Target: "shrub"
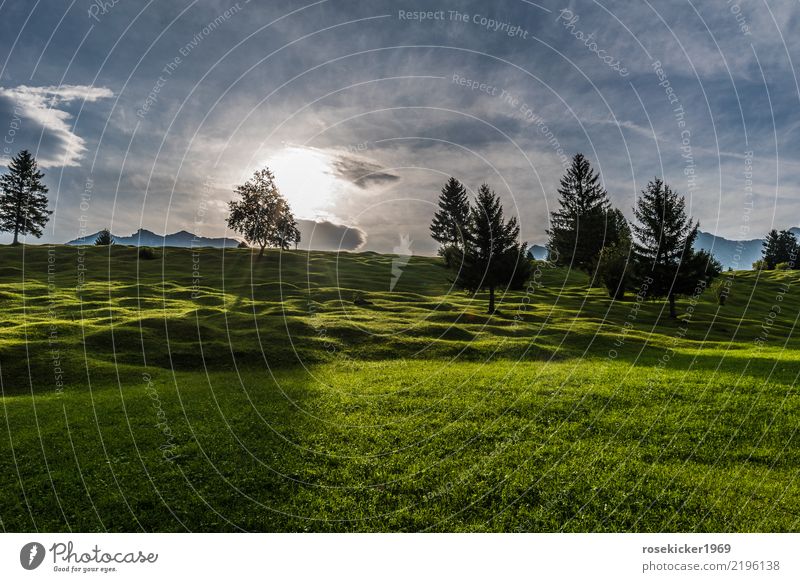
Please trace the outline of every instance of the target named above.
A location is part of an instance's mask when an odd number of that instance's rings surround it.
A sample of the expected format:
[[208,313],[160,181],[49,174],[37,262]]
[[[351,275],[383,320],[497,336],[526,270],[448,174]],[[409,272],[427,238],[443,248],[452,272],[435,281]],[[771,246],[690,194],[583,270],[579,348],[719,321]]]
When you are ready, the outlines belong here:
[[241,241],[237,246],[237,248],[242,249],[246,249],[250,248],[248,244],[244,241]]
[[733,279],[734,278],[727,276],[720,278],[712,284],[711,289],[712,292],[717,301],[718,305],[724,306],[728,297],[730,297],[730,292]]
[[753,270],[767,270],[768,268],[766,262],[762,259],[760,259],[752,263],[752,266]]
[[157,254],[153,248],[147,247],[140,247],[138,251],[138,255],[139,259],[144,260],[152,260],[157,258]]
[[793,268],[792,264],[788,262],[780,262],[775,265],[775,270],[783,271],[784,270],[789,270]]
[[114,240],[112,235],[109,229],[104,229],[99,232],[94,244],[98,246],[109,246],[114,244]]
[[623,299],[630,275],[630,268],[628,260],[629,250],[628,244],[623,243],[604,247],[601,251],[598,261],[597,274],[597,278],[607,290],[609,297],[618,300]]

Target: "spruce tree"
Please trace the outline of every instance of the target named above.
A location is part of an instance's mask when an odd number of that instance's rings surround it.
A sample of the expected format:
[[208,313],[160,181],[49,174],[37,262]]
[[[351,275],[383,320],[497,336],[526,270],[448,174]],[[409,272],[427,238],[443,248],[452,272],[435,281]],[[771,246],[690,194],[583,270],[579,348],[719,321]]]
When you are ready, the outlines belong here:
[[0,178],[0,188],[2,192],[0,196],[0,230],[7,232],[13,232],[13,245],[19,244],[19,235],[32,235],[38,238],[42,235],[43,229],[49,218],[51,212],[46,209],[48,201],[46,196],[48,189],[42,182],[44,174],[39,171],[34,157],[27,150],[23,150],[8,163],[8,172]]
[[671,318],[677,317],[675,306],[676,296],[692,293],[700,282],[707,283],[721,272],[720,264],[706,251],[695,252],[692,247],[697,237],[699,224],[686,214],[684,198],[675,192],[659,178],[654,178],[642,192],[634,211],[638,224],[632,225],[635,236],[633,245],[639,278],[648,281],[647,292],[650,297],[668,297]]
[[763,243],[762,256],[765,265],[768,270],[775,269],[776,265],[783,263],[790,263],[791,268],[794,268],[798,247],[797,240],[793,233],[783,230],[779,232],[773,228],[768,234]]
[[598,174],[593,170],[590,163],[582,154],[578,153],[573,157],[571,166],[561,179],[558,191],[560,208],[551,213],[551,225],[548,231],[549,239],[548,247],[552,261],[560,265],[571,266],[589,272],[595,267],[597,259],[603,246],[618,243],[619,233],[607,228],[608,214],[611,210],[607,193],[600,183]]
[[435,213],[430,228],[431,235],[440,245],[439,253],[445,260],[447,266],[452,266],[453,250],[463,249],[466,229],[469,217],[470,209],[466,188],[456,179],[452,176],[442,189],[438,203],[438,209]]
[[489,293],[488,313],[492,315],[495,311],[495,292],[497,287],[520,289],[530,276],[531,266],[527,256],[527,244],[519,241],[519,228],[516,218],[504,219],[502,207],[498,196],[484,183],[478,192],[475,206],[471,209],[467,223],[463,250],[459,250],[460,266],[455,283],[473,294],[482,289],[488,289]]

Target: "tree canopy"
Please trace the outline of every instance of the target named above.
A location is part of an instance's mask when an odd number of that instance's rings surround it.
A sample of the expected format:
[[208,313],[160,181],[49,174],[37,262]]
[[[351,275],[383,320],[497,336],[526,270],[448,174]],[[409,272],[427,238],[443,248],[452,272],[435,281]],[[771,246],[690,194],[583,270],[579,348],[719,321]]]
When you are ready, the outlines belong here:
[[241,185],[237,186],[235,191],[240,199],[229,202],[228,227],[242,235],[248,243],[258,245],[260,249],[259,256],[263,255],[264,250],[268,245],[286,249],[290,243],[299,243],[300,235],[296,222],[288,203],[277,187],[273,173],[267,168],[255,172],[252,178]]

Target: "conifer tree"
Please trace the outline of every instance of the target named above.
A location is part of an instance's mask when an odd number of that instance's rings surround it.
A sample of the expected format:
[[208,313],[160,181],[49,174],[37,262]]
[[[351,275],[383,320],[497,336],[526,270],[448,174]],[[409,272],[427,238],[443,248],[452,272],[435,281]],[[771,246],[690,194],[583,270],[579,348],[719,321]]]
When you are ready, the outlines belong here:
[[440,245],[439,253],[445,260],[447,266],[452,266],[453,250],[463,249],[466,229],[469,217],[470,209],[466,188],[455,178],[451,177],[442,189],[438,203],[438,209],[435,213],[430,228],[431,235]]
[[572,164],[561,179],[558,191],[560,208],[551,213],[551,225],[548,231],[549,239],[548,248],[553,261],[561,265],[575,267],[590,273],[594,268],[603,245],[609,246],[618,243],[620,234],[612,228],[617,224],[609,219],[610,205],[607,193],[600,183],[598,174],[593,170],[590,163],[582,154],[578,153],[572,158]]
[[35,158],[28,150],[22,150],[8,163],[8,172],[0,178],[0,230],[13,233],[13,245],[19,244],[19,236],[32,235],[38,238],[42,235],[44,227],[48,220],[51,212],[47,210],[47,196],[48,188],[42,183],[43,173],[39,171]]
[[797,258],[798,246],[797,240],[793,233],[789,231],[783,230],[779,232],[773,228],[768,234],[763,243],[762,256],[765,267],[769,270],[773,269],[779,264],[788,262],[793,269]]
[[489,295],[488,314],[494,314],[496,301],[495,292],[498,287],[517,289],[521,288],[530,276],[531,266],[527,256],[527,244],[519,241],[519,228],[516,218],[504,219],[502,207],[498,196],[484,183],[478,191],[475,206],[471,209],[467,225],[463,251],[459,251],[461,259],[456,284],[474,294],[483,289],[488,289]]
[[671,318],[677,317],[675,302],[677,296],[692,293],[700,283],[707,283],[719,274],[721,266],[707,251],[694,251],[692,247],[697,237],[699,224],[686,214],[684,198],[675,192],[659,178],[654,178],[642,192],[634,211],[638,224],[632,225],[635,236],[633,247],[636,258],[638,274],[641,279],[648,279],[648,295],[652,297],[668,297]]

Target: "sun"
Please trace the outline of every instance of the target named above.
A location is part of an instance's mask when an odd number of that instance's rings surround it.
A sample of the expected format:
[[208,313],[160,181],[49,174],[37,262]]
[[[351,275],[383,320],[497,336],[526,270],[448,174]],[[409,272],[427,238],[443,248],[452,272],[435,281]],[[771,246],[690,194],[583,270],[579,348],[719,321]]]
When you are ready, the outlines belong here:
[[339,187],[338,181],[333,172],[331,156],[320,150],[306,147],[290,146],[283,149],[269,159],[266,164],[274,173],[276,182],[281,192],[287,199],[296,217],[300,218],[313,219],[327,216]]

